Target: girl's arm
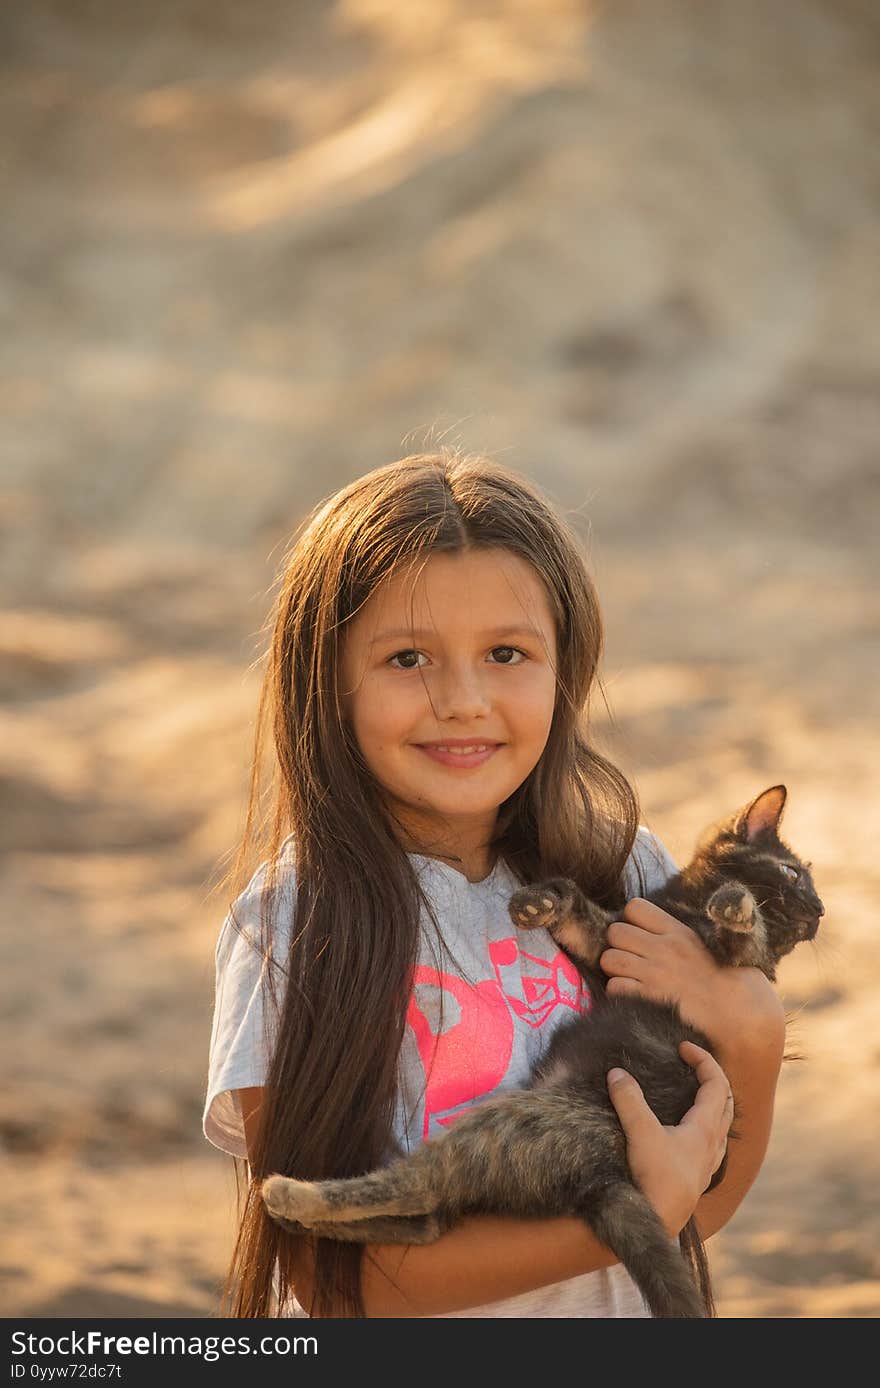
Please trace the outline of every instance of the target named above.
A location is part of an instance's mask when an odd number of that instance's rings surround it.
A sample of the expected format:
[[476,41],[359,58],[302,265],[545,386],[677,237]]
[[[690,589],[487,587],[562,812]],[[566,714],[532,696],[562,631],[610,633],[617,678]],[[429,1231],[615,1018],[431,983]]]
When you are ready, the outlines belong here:
[[703,1238],[715,1233],[730,1219],[758,1175],[769,1143],[776,1087],[784,1052],[785,1022],[783,1005],[772,983],[756,968],[720,967],[693,931],[649,901],[634,897],[625,908],[622,921],[612,923],[607,932],[611,947],[601,955],[600,965],[609,976],[607,988],[609,995],[633,994],[678,1002],[684,1017],[708,1036],[731,1084],[736,1104],[734,1130],[737,1136],[730,1143],[725,1177],[714,1190],[703,1196],[695,1211]]
[[[616,1256],[601,1244],[586,1226],[574,1218],[523,1220],[492,1216],[467,1217],[434,1243],[426,1245],[367,1245],[362,1263],[361,1284],[366,1316],[389,1318],[433,1316],[468,1309],[522,1294],[617,1262]],[[311,1289],[310,1262],[307,1254],[296,1282],[298,1300],[307,1307]]]
[[[466,1219],[430,1245],[367,1245],[362,1264],[362,1292],[367,1316],[387,1318],[432,1316],[495,1302],[609,1266],[619,1261],[580,1220],[568,1217],[530,1220],[481,1215]],[[640,1182],[673,1238],[685,1224],[721,1159],[730,1118],[728,1082],[722,1070],[706,1052],[692,1046],[684,1058],[696,1066],[701,1085],[696,1103],[678,1127],[662,1128],[644,1103],[634,1081],[612,1086],[611,1093],[627,1135],[630,1162],[638,1166]],[[308,1308],[312,1290],[312,1248],[304,1241],[294,1281],[299,1302]],[[262,1090],[240,1091],[248,1144],[252,1148]]]

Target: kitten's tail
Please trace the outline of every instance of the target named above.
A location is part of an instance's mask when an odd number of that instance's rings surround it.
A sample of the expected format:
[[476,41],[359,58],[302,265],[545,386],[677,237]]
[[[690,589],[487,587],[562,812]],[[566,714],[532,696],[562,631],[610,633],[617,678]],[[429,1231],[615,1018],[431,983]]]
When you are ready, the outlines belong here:
[[[598,1238],[618,1256],[638,1287],[652,1316],[656,1318],[702,1318],[711,1314],[708,1303],[695,1283],[691,1268],[676,1243],[671,1240],[650,1203],[635,1187],[623,1181],[590,1194],[582,1215]],[[704,1293],[706,1285],[697,1264],[694,1268]],[[689,1247],[686,1253],[693,1263],[693,1250]]]

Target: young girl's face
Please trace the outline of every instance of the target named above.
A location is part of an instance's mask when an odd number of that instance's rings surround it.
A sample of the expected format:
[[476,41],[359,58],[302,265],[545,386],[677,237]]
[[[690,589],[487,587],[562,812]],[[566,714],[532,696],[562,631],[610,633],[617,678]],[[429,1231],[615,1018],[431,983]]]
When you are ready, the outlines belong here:
[[[340,670],[342,703],[364,758],[400,820],[419,842],[440,842],[466,854],[489,841],[499,805],[524,781],[539,760],[550,732],[556,692],[556,628],[545,587],[530,564],[505,549],[433,555],[416,578],[402,573],[389,580],[373,594],[347,626]],[[455,744],[488,749],[464,755],[441,750]]]

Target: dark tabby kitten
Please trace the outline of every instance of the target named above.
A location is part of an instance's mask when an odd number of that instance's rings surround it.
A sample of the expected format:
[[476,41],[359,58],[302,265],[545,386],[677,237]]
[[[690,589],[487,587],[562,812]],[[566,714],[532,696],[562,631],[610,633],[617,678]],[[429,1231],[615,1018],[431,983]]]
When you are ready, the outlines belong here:
[[[261,1186],[266,1208],[280,1224],[326,1237],[363,1242],[431,1243],[464,1214],[491,1213],[523,1217],[580,1216],[625,1265],[654,1317],[711,1315],[712,1303],[704,1255],[695,1232],[681,1240],[691,1259],[690,1267],[629,1174],[624,1136],[606,1089],[607,1070],[620,1065],[636,1077],[660,1122],[676,1125],[693,1102],[698,1086],[694,1071],[677,1054],[685,1038],[711,1050],[707,1038],[683,1020],[676,1005],[634,997],[607,997],[595,971],[614,914],[585,899],[574,882],[560,878],[515,892],[508,909],[519,928],[546,928],[593,985],[593,1006],[557,1028],[526,1089],[498,1094],[469,1109],[449,1130],[384,1168],[357,1178],[306,1182],[273,1174]],[[823,910],[808,869],[776,835],[787,792],[780,784],[704,834],[692,862],[647,898],[696,931],[719,964],[757,967],[774,981],[777,962],[801,940],[814,938]]]

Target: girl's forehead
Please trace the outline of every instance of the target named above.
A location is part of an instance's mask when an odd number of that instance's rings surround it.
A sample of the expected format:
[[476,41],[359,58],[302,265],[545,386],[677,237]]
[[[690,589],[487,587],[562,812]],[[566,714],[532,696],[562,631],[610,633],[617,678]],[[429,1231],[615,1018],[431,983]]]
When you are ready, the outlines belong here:
[[553,615],[547,590],[537,571],[523,558],[504,549],[433,555],[415,568],[409,567],[391,574],[373,593],[361,610],[364,625],[377,626],[393,620],[396,625],[430,626],[448,621],[461,622],[467,618],[475,626],[480,622],[512,623],[526,618],[537,627],[553,627]]

